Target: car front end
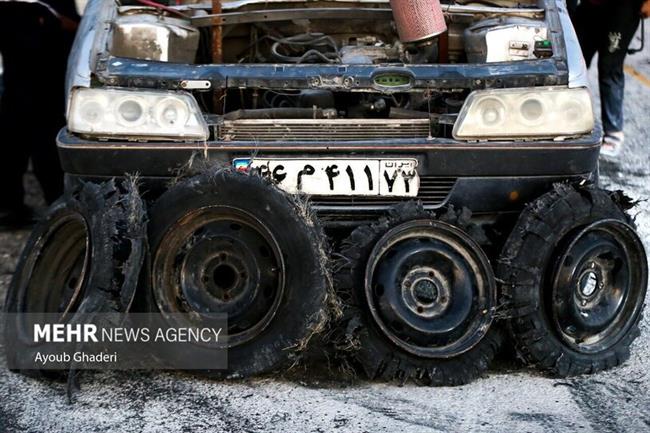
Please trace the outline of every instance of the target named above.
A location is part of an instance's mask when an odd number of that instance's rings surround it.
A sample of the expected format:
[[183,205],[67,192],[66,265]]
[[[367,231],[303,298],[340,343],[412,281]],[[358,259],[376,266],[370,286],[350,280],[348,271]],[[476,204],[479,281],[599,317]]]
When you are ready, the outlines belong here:
[[[36,231],[21,265],[32,272],[18,271],[14,287],[36,287],[33,281],[53,281],[60,294],[73,287],[115,298],[89,306],[115,305],[126,313],[132,304],[174,328],[204,327],[215,313],[226,316],[228,341],[169,351],[170,361],[211,360],[207,367],[192,366],[222,379],[290,370],[317,350],[335,363],[363,370],[369,378],[432,385],[461,385],[480,377],[499,353],[507,328],[520,359],[560,376],[592,373],[624,363],[636,338],[647,289],[647,257],[629,211],[635,204],[621,192],[601,190],[597,181],[601,132],[595,121],[584,62],[563,0],[458,0],[442,3],[437,0],[236,0],[174,6],[90,0],[68,66],[67,126],[57,137],[68,192]],[[66,251],[70,266],[34,266]],[[66,231],[49,243],[46,237],[72,221],[76,236]],[[66,269],[82,269],[66,281],[57,277]],[[22,290],[13,290],[16,310],[30,304],[18,302]],[[227,367],[215,360],[227,348]]]
[[[89,4],[70,62],[68,125],[57,137],[61,160],[69,179],[113,177],[135,172],[156,191],[197,157],[242,170],[259,169],[288,191],[308,194],[325,220],[342,222],[372,217],[401,201],[418,199],[429,209],[450,205],[470,208],[475,214],[516,211],[560,180],[593,180],[596,174],[601,132],[594,124],[591,102],[577,42],[562,1],[506,2],[500,6],[443,5],[448,31],[423,42],[401,43],[388,2],[272,2],[223,2],[222,14],[211,14],[210,5],[192,5],[166,10],[96,1]],[[209,29],[222,28],[218,51]]]

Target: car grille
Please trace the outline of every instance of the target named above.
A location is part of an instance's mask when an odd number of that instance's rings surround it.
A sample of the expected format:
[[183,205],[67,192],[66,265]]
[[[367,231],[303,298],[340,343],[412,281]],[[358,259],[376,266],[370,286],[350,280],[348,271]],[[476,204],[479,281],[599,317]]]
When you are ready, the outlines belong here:
[[285,141],[293,142],[302,141],[346,141],[384,139],[427,138],[430,132],[428,119],[294,119],[272,120],[248,120],[225,121],[217,127],[217,138],[224,141],[258,141],[262,142]]

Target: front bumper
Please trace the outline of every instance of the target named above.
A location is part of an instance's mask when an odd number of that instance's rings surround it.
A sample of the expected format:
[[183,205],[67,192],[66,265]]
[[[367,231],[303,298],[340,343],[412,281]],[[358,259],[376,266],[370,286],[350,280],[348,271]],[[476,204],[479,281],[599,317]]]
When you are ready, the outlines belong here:
[[[384,156],[417,158],[419,163],[418,170],[423,184],[421,200],[428,209],[451,204],[458,207],[467,207],[475,213],[509,212],[519,210],[522,206],[550,189],[555,182],[593,178],[597,170],[601,134],[597,130],[591,136],[564,142],[517,142],[467,143],[444,139],[353,142],[268,142],[264,143],[215,141],[203,143],[139,142],[103,142],[80,138],[63,129],[58,135],[57,140],[62,166],[69,179],[99,179],[137,172],[152,195],[164,190],[169,179],[177,175],[195,158],[207,158],[212,163],[230,167],[234,158],[255,156],[269,158],[277,157],[326,158],[366,157],[373,158]],[[394,205],[396,199],[361,199],[324,197],[312,199],[317,211],[345,218],[376,213]]]

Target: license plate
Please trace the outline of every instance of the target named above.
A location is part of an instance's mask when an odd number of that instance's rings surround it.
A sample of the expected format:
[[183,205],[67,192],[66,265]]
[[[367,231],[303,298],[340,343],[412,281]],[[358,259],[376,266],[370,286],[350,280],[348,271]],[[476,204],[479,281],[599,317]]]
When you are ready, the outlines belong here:
[[236,170],[254,171],[270,179],[288,193],[301,193],[317,196],[377,196],[416,197],[419,189],[419,177],[417,171],[417,159],[288,159],[241,158],[233,161]]

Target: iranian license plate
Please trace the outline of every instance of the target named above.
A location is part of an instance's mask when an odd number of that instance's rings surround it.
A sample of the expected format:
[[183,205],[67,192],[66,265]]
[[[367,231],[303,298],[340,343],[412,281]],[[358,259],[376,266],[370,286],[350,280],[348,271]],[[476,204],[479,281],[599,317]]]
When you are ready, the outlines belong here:
[[417,171],[417,160],[413,159],[302,159],[288,158],[284,159],[242,158],[233,161],[236,170],[254,171],[270,179],[288,193],[301,193],[318,196],[379,196],[416,197],[419,189],[419,177]]

